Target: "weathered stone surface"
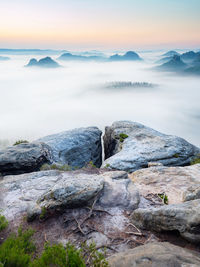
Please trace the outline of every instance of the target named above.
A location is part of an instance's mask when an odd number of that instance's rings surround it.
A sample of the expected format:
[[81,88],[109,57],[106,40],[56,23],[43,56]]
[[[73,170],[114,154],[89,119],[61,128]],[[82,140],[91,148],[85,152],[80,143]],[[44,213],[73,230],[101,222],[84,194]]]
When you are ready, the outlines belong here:
[[175,230],[179,232],[181,236],[188,240],[192,242],[200,242],[200,199],[196,200],[193,200],[178,204],[165,205],[157,208],[153,208],[143,209],[140,208],[134,211],[132,215],[132,220],[135,225],[139,227],[144,229],[153,230],[158,232],[165,231],[173,231]]
[[47,163],[51,161],[51,151],[49,146],[43,143],[36,143],[32,142],[34,143],[25,143],[10,147],[6,148],[7,149],[0,150],[0,173],[4,175],[11,174],[18,174],[28,172],[38,171],[42,164]]
[[[126,170],[124,171],[132,172],[141,168],[147,167],[149,162],[158,162],[164,165],[169,166],[182,166],[190,164],[191,160],[195,157],[200,154],[200,149],[189,143],[185,140],[181,138],[176,136],[168,135],[161,133],[143,125],[135,122],[125,121],[121,121],[115,122],[110,127],[106,127],[105,131],[104,140],[105,160],[103,167],[107,167],[111,169]],[[128,135],[127,139],[119,135],[124,134]]]
[[98,167],[100,167],[102,162],[102,153],[101,136],[102,132],[96,127],[89,127],[87,128],[80,128],[67,131],[56,134],[50,135],[39,139],[38,141],[43,142],[50,146],[53,152],[53,160],[58,163],[67,164],[72,167],[82,167],[91,161]]
[[104,180],[104,189],[102,194],[99,200],[99,204],[104,207],[118,207],[127,210],[133,210],[137,208],[139,203],[140,199],[139,193],[135,186],[127,176],[126,172],[118,172],[112,171],[114,172],[107,172],[103,174]]
[[104,181],[102,177],[98,175],[84,175],[83,173],[74,175],[72,173],[62,172],[62,177],[51,189],[46,192],[39,198],[37,202],[40,206],[44,207],[48,210],[50,209],[63,208],[61,207],[67,208],[80,207],[88,204],[90,200],[94,199],[95,196],[103,189]]
[[14,176],[6,176],[0,183],[0,205],[7,218],[13,217],[19,215],[28,210],[31,217],[31,211],[39,212],[43,206],[46,210],[51,209],[55,209],[65,207],[71,208],[77,206],[82,206],[86,204],[102,190],[103,186],[103,178],[98,175],[91,175],[83,173],[51,171],[41,171],[28,174]]
[[144,197],[150,194],[157,194],[164,193],[167,195],[169,204],[175,204],[194,199],[200,199],[200,164],[190,166],[182,167],[171,167],[157,166],[144,169],[141,169],[130,174],[132,180],[139,190]]
[[139,206],[139,194],[130,179],[126,177],[124,172],[105,172],[101,174],[95,173],[89,173],[86,171],[81,171],[62,172],[55,170],[50,171],[43,171],[26,174],[5,176],[0,182],[0,206],[4,215],[10,220],[28,213],[28,219],[31,220],[44,212],[51,212],[80,207],[87,206],[93,203],[96,198],[98,206],[106,209],[116,207],[119,209],[132,211]]
[[166,242],[161,243],[155,242],[124,251],[126,252],[117,253],[112,256],[108,259],[110,267],[182,267],[180,266],[188,267],[192,267],[190,266],[196,267],[200,266],[200,257],[198,253],[176,246]]

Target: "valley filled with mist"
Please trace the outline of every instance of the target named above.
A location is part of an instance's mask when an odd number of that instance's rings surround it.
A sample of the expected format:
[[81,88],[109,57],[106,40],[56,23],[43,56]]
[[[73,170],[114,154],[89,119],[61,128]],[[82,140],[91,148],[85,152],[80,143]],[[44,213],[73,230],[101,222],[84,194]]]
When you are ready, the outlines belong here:
[[[0,92],[0,148],[14,143],[16,140],[23,139],[31,141],[46,135],[84,126],[96,126],[103,130],[106,125],[110,125],[113,121],[128,120],[139,122],[162,132],[180,136],[200,147],[199,135],[200,131],[200,108],[199,104],[200,92],[200,76],[188,76],[184,74],[158,71],[155,67],[157,62],[162,59],[163,51],[138,52],[143,61],[119,61],[95,60],[87,61],[75,60],[59,61],[58,57],[62,54],[50,55],[52,59],[57,61],[61,67],[57,68],[25,68],[31,58],[40,59],[46,55],[31,54],[2,55],[11,59],[0,61],[0,81],[1,85]],[[105,53],[105,58],[115,53]],[[102,55],[96,52],[91,56]],[[86,55],[83,53],[78,55]]]

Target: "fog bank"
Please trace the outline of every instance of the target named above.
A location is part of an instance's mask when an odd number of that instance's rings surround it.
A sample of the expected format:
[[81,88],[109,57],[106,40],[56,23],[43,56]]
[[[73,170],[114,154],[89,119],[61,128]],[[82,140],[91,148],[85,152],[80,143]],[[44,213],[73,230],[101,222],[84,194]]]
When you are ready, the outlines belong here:
[[[56,69],[26,68],[23,66],[27,64],[31,56],[11,56],[11,60],[0,62],[0,91],[1,95],[0,102],[0,146],[5,145],[19,139],[33,140],[46,135],[74,128],[85,126],[97,126],[103,130],[105,125],[110,125],[113,121],[120,120],[130,120],[142,123],[165,133],[177,135],[182,137],[196,145],[200,146],[200,141],[199,137],[200,129],[200,108],[199,104],[200,94],[200,89],[199,84],[200,78],[196,77],[187,77],[175,76],[167,73],[157,72],[151,69],[153,65],[151,59],[157,58],[157,54],[150,53],[142,55],[145,62],[59,62],[64,67]],[[119,81],[128,82],[144,82],[156,84],[156,87],[142,88],[106,88],[106,83]],[[54,55],[52,59],[57,59]]]

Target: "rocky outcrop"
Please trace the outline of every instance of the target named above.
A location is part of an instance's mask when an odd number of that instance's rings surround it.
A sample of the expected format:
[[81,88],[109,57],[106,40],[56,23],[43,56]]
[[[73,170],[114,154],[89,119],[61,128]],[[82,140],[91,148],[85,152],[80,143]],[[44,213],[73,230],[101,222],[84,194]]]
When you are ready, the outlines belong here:
[[51,160],[51,150],[49,146],[43,143],[36,143],[32,142],[34,143],[25,143],[10,147],[6,148],[7,149],[0,150],[0,172],[2,175],[13,174],[18,174],[27,172],[31,172],[39,170],[41,166],[45,163],[49,163]]
[[159,162],[167,166],[180,166],[189,165],[192,159],[196,157],[200,154],[200,149],[189,143],[182,138],[176,136],[168,135],[161,133],[143,125],[135,122],[125,121],[120,121],[112,123],[112,126],[105,128],[104,143],[105,159],[106,159],[103,165],[111,169],[126,170],[124,171],[132,172],[141,168],[144,168],[148,166],[148,162]]
[[112,256],[108,259],[110,267],[153,267],[176,267],[174,266],[180,267],[182,266],[187,267],[191,266],[196,267],[200,266],[200,257],[198,253],[171,244],[166,242],[161,243],[157,242],[153,242],[148,244],[131,249],[124,252],[118,253]]
[[88,204],[93,199],[102,191],[104,183],[104,179],[100,176],[95,174],[91,175],[86,174],[82,173],[72,173],[65,172],[61,173],[57,173],[57,180],[55,184],[50,188],[43,193],[36,201],[38,205],[46,210],[60,210],[63,208],[68,208],[81,207]]
[[112,172],[94,173],[92,174],[82,170],[69,172],[62,172],[55,170],[45,171],[35,172],[27,174],[7,176],[0,181],[0,205],[2,212],[8,220],[12,220],[17,217],[19,218],[28,212],[28,219],[31,220],[44,213],[51,214],[56,212],[60,212],[79,207],[90,206],[95,201],[97,205],[104,209],[111,208],[115,208],[130,211],[132,211],[137,208],[140,200],[138,191],[133,185],[131,181],[124,172]]
[[150,164],[151,167],[139,170],[129,175],[143,198],[146,200],[150,200],[152,195],[158,196],[165,195],[167,198],[167,203],[170,205],[162,205],[157,208],[143,205],[141,200],[140,208],[134,211],[132,215],[132,220],[134,224],[140,228],[158,232],[167,231],[178,231],[183,238],[195,243],[200,241],[200,214],[199,210],[200,206],[200,164],[184,167],[166,167],[158,165],[153,166]]
[[92,161],[95,166],[100,167],[102,162],[102,153],[101,136],[102,132],[96,127],[88,127],[86,128],[80,128],[63,132],[56,134],[50,135],[39,139],[38,141],[46,143],[52,150],[54,163],[55,162],[63,164],[67,164],[71,167],[77,167],[81,168],[91,161]]
[[135,225],[143,229],[153,230],[158,232],[165,231],[178,231],[183,238],[190,241],[195,243],[200,241],[200,201],[199,199],[185,202],[180,204],[176,204],[166,205],[156,208],[150,208],[144,209],[140,208],[133,212],[132,216],[132,220]]
[[196,199],[200,199],[200,164],[196,164],[191,166],[183,167],[166,167],[158,165],[154,165],[150,164],[151,168],[141,169],[132,173],[130,176],[135,185],[143,196],[146,197],[151,194],[160,194],[165,193],[168,199],[168,204],[175,204],[190,200]]

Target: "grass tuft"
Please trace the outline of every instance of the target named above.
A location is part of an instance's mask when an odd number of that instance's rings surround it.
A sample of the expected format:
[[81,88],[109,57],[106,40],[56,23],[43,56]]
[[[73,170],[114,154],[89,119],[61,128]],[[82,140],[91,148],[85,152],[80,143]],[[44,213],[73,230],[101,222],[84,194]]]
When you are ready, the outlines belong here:
[[12,145],[15,146],[21,144],[28,143],[30,143],[26,140],[18,140]]
[[125,139],[128,138],[128,135],[123,133],[121,133],[120,132],[119,137],[121,143],[124,142]]

